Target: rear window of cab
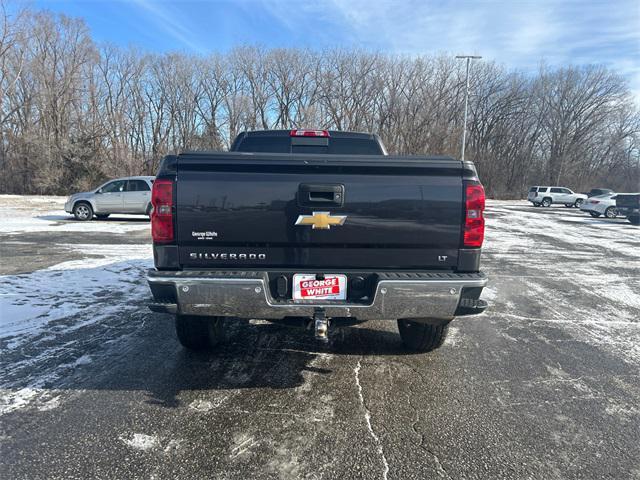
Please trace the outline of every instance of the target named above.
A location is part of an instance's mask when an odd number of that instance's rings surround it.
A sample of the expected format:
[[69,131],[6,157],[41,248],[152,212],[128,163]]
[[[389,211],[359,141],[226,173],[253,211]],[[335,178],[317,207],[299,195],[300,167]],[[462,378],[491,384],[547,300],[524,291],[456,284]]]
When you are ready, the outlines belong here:
[[383,151],[376,140],[369,138],[335,137],[305,138],[307,144],[295,144],[295,137],[285,136],[273,136],[261,135],[259,136],[245,136],[232,146],[231,151],[259,153],[290,153],[313,154],[370,155],[383,155]]

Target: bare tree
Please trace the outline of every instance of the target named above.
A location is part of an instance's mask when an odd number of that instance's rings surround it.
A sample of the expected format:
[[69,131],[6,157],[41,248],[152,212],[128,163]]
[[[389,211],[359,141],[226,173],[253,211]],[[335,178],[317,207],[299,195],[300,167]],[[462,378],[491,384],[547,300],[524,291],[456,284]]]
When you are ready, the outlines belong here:
[[[278,128],[322,128],[378,132],[392,154],[442,154],[459,155],[465,74],[460,64],[445,55],[409,57],[342,49],[319,52],[306,49],[269,49],[253,46],[238,47],[227,53],[200,57],[177,53],[159,55],[94,43],[83,21],[55,14],[24,9],[11,17],[0,0],[0,191],[15,193],[63,193],[95,184],[108,177],[155,172],[162,156],[186,149],[226,149],[239,132],[249,129]],[[602,185],[623,190],[640,190],[640,115],[625,78],[602,66],[551,68],[542,66],[536,75],[513,72],[490,62],[481,62],[471,76],[470,120],[467,149],[477,166],[490,195],[501,197],[520,196],[531,183],[565,184],[578,190]]]

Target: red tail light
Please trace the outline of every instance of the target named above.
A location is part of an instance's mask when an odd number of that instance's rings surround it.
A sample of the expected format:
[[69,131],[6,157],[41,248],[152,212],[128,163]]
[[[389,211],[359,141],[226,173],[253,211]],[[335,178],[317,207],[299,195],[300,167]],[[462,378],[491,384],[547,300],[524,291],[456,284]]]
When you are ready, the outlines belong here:
[[329,137],[329,131],[325,130],[309,130],[299,129],[295,129],[290,131],[290,136],[295,137],[301,136],[308,137]]
[[155,243],[166,243],[174,241],[173,214],[173,182],[168,179],[158,179],[154,181],[152,191],[152,202],[153,208],[151,216],[151,222],[152,238]]
[[464,247],[482,247],[484,236],[484,218],[483,214],[485,207],[485,193],[482,185],[474,184],[467,184],[465,194],[465,214]]

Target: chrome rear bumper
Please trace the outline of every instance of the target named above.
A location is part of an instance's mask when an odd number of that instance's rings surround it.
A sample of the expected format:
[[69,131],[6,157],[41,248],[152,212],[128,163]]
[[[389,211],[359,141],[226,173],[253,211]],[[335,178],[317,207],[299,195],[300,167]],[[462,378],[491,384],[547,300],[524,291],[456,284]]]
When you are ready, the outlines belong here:
[[264,319],[281,319],[287,317],[312,317],[319,309],[328,317],[355,318],[359,320],[427,318],[442,320],[452,320],[462,305],[467,305],[465,314],[480,313],[485,307],[478,306],[475,313],[462,293],[465,288],[484,287],[488,281],[484,274],[425,273],[408,275],[406,279],[402,274],[381,274],[372,297],[361,302],[335,301],[297,301],[276,299],[270,293],[267,274],[263,272],[167,272],[150,270],[147,278],[156,302],[148,306],[155,311],[188,315],[217,316]]

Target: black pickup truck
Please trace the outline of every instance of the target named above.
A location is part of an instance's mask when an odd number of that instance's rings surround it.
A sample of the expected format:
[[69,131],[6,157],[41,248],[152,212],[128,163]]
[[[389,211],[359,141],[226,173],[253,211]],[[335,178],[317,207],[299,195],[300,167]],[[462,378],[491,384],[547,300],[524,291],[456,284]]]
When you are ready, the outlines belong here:
[[239,135],[229,152],[190,152],[164,157],[153,186],[152,232],[155,269],[148,271],[148,280],[154,299],[150,306],[153,311],[175,314],[177,337],[189,349],[209,349],[224,339],[224,325],[237,319],[265,319],[269,321],[311,327],[318,339],[327,340],[329,325],[350,325],[372,319],[397,320],[401,339],[413,351],[429,351],[440,346],[445,338],[448,324],[455,316],[479,314],[488,306],[479,297],[488,279],[479,269],[484,230],[485,194],[473,164],[448,157],[389,156],[377,135],[322,130],[250,131]]

